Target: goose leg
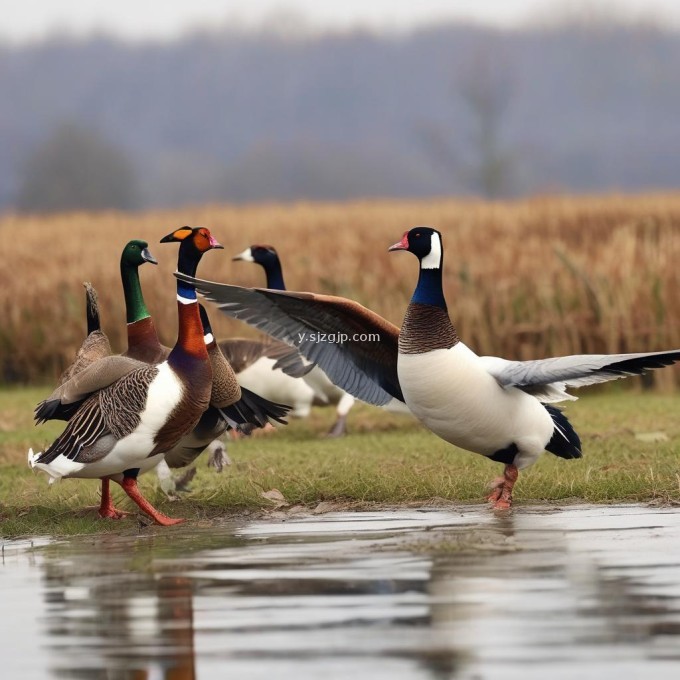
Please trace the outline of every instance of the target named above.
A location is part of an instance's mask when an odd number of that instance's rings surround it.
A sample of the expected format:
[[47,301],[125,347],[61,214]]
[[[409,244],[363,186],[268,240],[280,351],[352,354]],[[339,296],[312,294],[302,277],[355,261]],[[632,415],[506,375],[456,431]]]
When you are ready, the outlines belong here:
[[487,498],[492,504],[493,509],[500,510],[506,510],[510,508],[512,504],[512,492],[518,477],[518,468],[514,465],[506,465],[503,477],[495,480],[492,493]]
[[343,436],[346,434],[346,419],[348,414],[355,402],[355,398],[351,395],[347,393],[344,393],[337,404],[336,411],[337,416],[336,421],[331,429],[326,436],[329,438],[333,438]]
[[101,501],[98,513],[101,518],[119,519],[130,514],[126,512],[116,509],[111,498],[110,487],[110,480],[107,476],[101,479]]
[[158,524],[162,526],[169,526],[186,521],[180,518],[171,518],[161,513],[152,506],[149,501],[144,498],[138,488],[136,478],[134,477],[125,476],[120,484],[126,493],[138,506],[141,510],[147,514]]
[[346,434],[346,415],[340,415],[336,420],[332,427],[329,431],[326,436],[329,438],[335,438],[343,436]]

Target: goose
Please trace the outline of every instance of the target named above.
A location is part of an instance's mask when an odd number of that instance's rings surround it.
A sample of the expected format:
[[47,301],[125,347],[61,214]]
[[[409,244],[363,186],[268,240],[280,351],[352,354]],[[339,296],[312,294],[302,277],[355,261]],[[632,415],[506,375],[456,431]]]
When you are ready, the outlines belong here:
[[[336,386],[318,366],[311,366],[309,370],[302,378],[309,390],[304,390],[300,384],[286,384],[297,398],[300,405],[298,412],[301,418],[308,416],[312,405],[336,405],[336,420],[327,434],[328,437],[338,437],[346,434],[346,418],[355,402],[354,397],[346,391]],[[252,245],[231,259],[235,261],[243,261],[259,264],[264,270],[266,277],[266,288],[274,290],[286,290],[280,259],[275,248],[270,245]],[[261,360],[247,371],[239,374],[240,384],[258,384],[269,385],[271,390],[285,380],[281,375],[272,375],[267,360]],[[300,403],[304,398],[306,402]]]
[[68,381],[75,375],[88,366],[99,359],[111,355],[111,346],[108,338],[101,328],[99,313],[98,298],[95,288],[90,282],[83,282],[86,294],[86,312],[87,334],[76,354],[74,360],[63,372],[58,381],[58,385],[62,385]]
[[[528,361],[512,361],[497,357],[479,356],[461,341],[449,317],[442,286],[443,247],[441,232],[429,227],[416,227],[405,233],[388,251],[408,251],[419,259],[419,278],[400,329],[356,302],[341,297],[246,288],[199,280],[175,274],[182,280],[194,284],[206,299],[217,303],[219,310],[297,347],[303,355],[326,371],[332,380],[363,400],[380,406],[394,400],[403,401],[422,424],[445,441],[504,465],[503,475],[495,480],[488,499],[496,510],[510,509],[513,490],[519,471],[530,467],[545,450],[563,459],[576,459],[582,456],[580,439],[563,412],[552,404],[576,398],[566,390],[622,378],[673,364],[680,359],[680,349],[658,352],[600,355],[575,355]],[[380,342],[371,342],[358,338],[341,343],[314,343],[308,338],[312,332],[378,334]]]
[[[35,453],[29,448],[28,459],[30,467],[47,473],[51,482],[64,478],[102,478],[102,495],[99,513],[101,517],[120,518],[123,514],[115,508],[110,494],[109,479],[118,482],[129,497],[158,524],[165,526],[179,523],[184,520],[171,518],[157,511],[140,492],[136,481],[139,474],[154,467],[168,450],[194,428],[209,405],[212,387],[212,371],[203,335],[196,292],[193,285],[178,280],[177,289],[178,323],[178,340],[166,360],[158,364],[137,363],[137,367],[97,391],[90,385],[91,396],[87,397],[70,419],[65,429],[45,451]],[[177,270],[192,277],[203,254],[209,250],[222,247],[206,227],[192,229],[191,238],[185,238],[180,245]],[[128,361],[137,361],[126,357],[119,358]]]

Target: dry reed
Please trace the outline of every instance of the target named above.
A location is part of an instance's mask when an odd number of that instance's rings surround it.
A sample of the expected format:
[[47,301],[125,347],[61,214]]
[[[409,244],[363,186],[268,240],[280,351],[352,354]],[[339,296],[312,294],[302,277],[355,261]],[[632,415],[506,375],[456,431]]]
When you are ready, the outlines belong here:
[[[123,245],[131,238],[144,238],[161,264],[140,269],[146,300],[166,344],[175,342],[176,320],[173,272],[176,260],[176,245],[158,245],[159,238],[181,224],[208,225],[227,251],[207,254],[199,267],[199,277],[245,285],[263,285],[263,273],[252,265],[231,262],[229,257],[252,243],[272,243],[280,252],[289,289],[322,291],[354,298],[399,325],[416,279],[416,261],[404,255],[388,255],[386,249],[409,227],[420,224],[433,225],[445,234],[445,288],[451,315],[463,340],[480,353],[524,359],[567,353],[651,350],[680,347],[680,272],[680,193],[633,196],[549,197],[511,202],[487,203],[473,200],[367,201],[342,204],[311,203],[247,206],[208,206],[133,214],[115,213],[32,216],[7,215],[0,220],[0,245],[6,261],[0,295],[0,378],[7,382],[53,380],[71,359],[84,334],[84,280],[91,280],[99,292],[103,325],[117,351],[125,348],[125,321],[118,262]],[[211,316],[218,336],[252,334],[247,328],[214,312]],[[659,383],[669,388],[678,378],[677,371],[658,372]]]

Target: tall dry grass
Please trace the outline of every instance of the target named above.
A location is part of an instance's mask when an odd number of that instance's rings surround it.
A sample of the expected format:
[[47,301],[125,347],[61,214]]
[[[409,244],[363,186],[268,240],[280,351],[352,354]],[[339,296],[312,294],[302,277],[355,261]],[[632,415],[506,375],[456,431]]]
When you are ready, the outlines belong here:
[[[478,352],[522,359],[581,352],[617,352],[680,347],[680,194],[656,194],[630,197],[546,198],[500,203],[457,200],[401,201],[371,201],[336,204],[263,205],[246,207],[214,206],[141,213],[68,214],[42,217],[8,216],[0,219],[0,244],[4,259],[0,300],[0,374],[5,381],[54,379],[72,357],[84,334],[84,280],[91,280],[99,292],[103,324],[116,350],[125,347],[125,320],[118,264],[123,245],[131,238],[147,239],[160,266],[143,265],[140,273],[147,302],[166,343],[173,344],[177,325],[173,278],[177,245],[158,245],[160,237],[182,224],[208,225],[227,250],[207,253],[198,269],[200,277],[246,285],[263,285],[261,269],[229,258],[252,243],[272,243],[280,252],[289,289],[329,292],[353,298],[399,324],[416,280],[416,263],[413,257],[385,252],[410,226],[428,224],[443,231],[445,251],[445,287],[451,315],[463,340]],[[211,314],[218,336],[249,334],[247,327]],[[676,379],[677,373],[658,372],[667,387]]]

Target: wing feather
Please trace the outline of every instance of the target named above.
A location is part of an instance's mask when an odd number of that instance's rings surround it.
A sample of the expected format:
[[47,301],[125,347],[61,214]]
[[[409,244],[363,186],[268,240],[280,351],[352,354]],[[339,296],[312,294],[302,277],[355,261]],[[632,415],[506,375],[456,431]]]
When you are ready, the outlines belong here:
[[239,319],[279,340],[297,348],[306,359],[319,365],[333,383],[363,401],[380,406],[390,402],[392,398],[404,401],[397,374],[398,339],[399,329],[372,311],[353,301],[344,298],[317,294],[242,287],[206,281],[175,273],[176,278],[193,283],[206,299],[216,303],[220,311],[231,317]]

